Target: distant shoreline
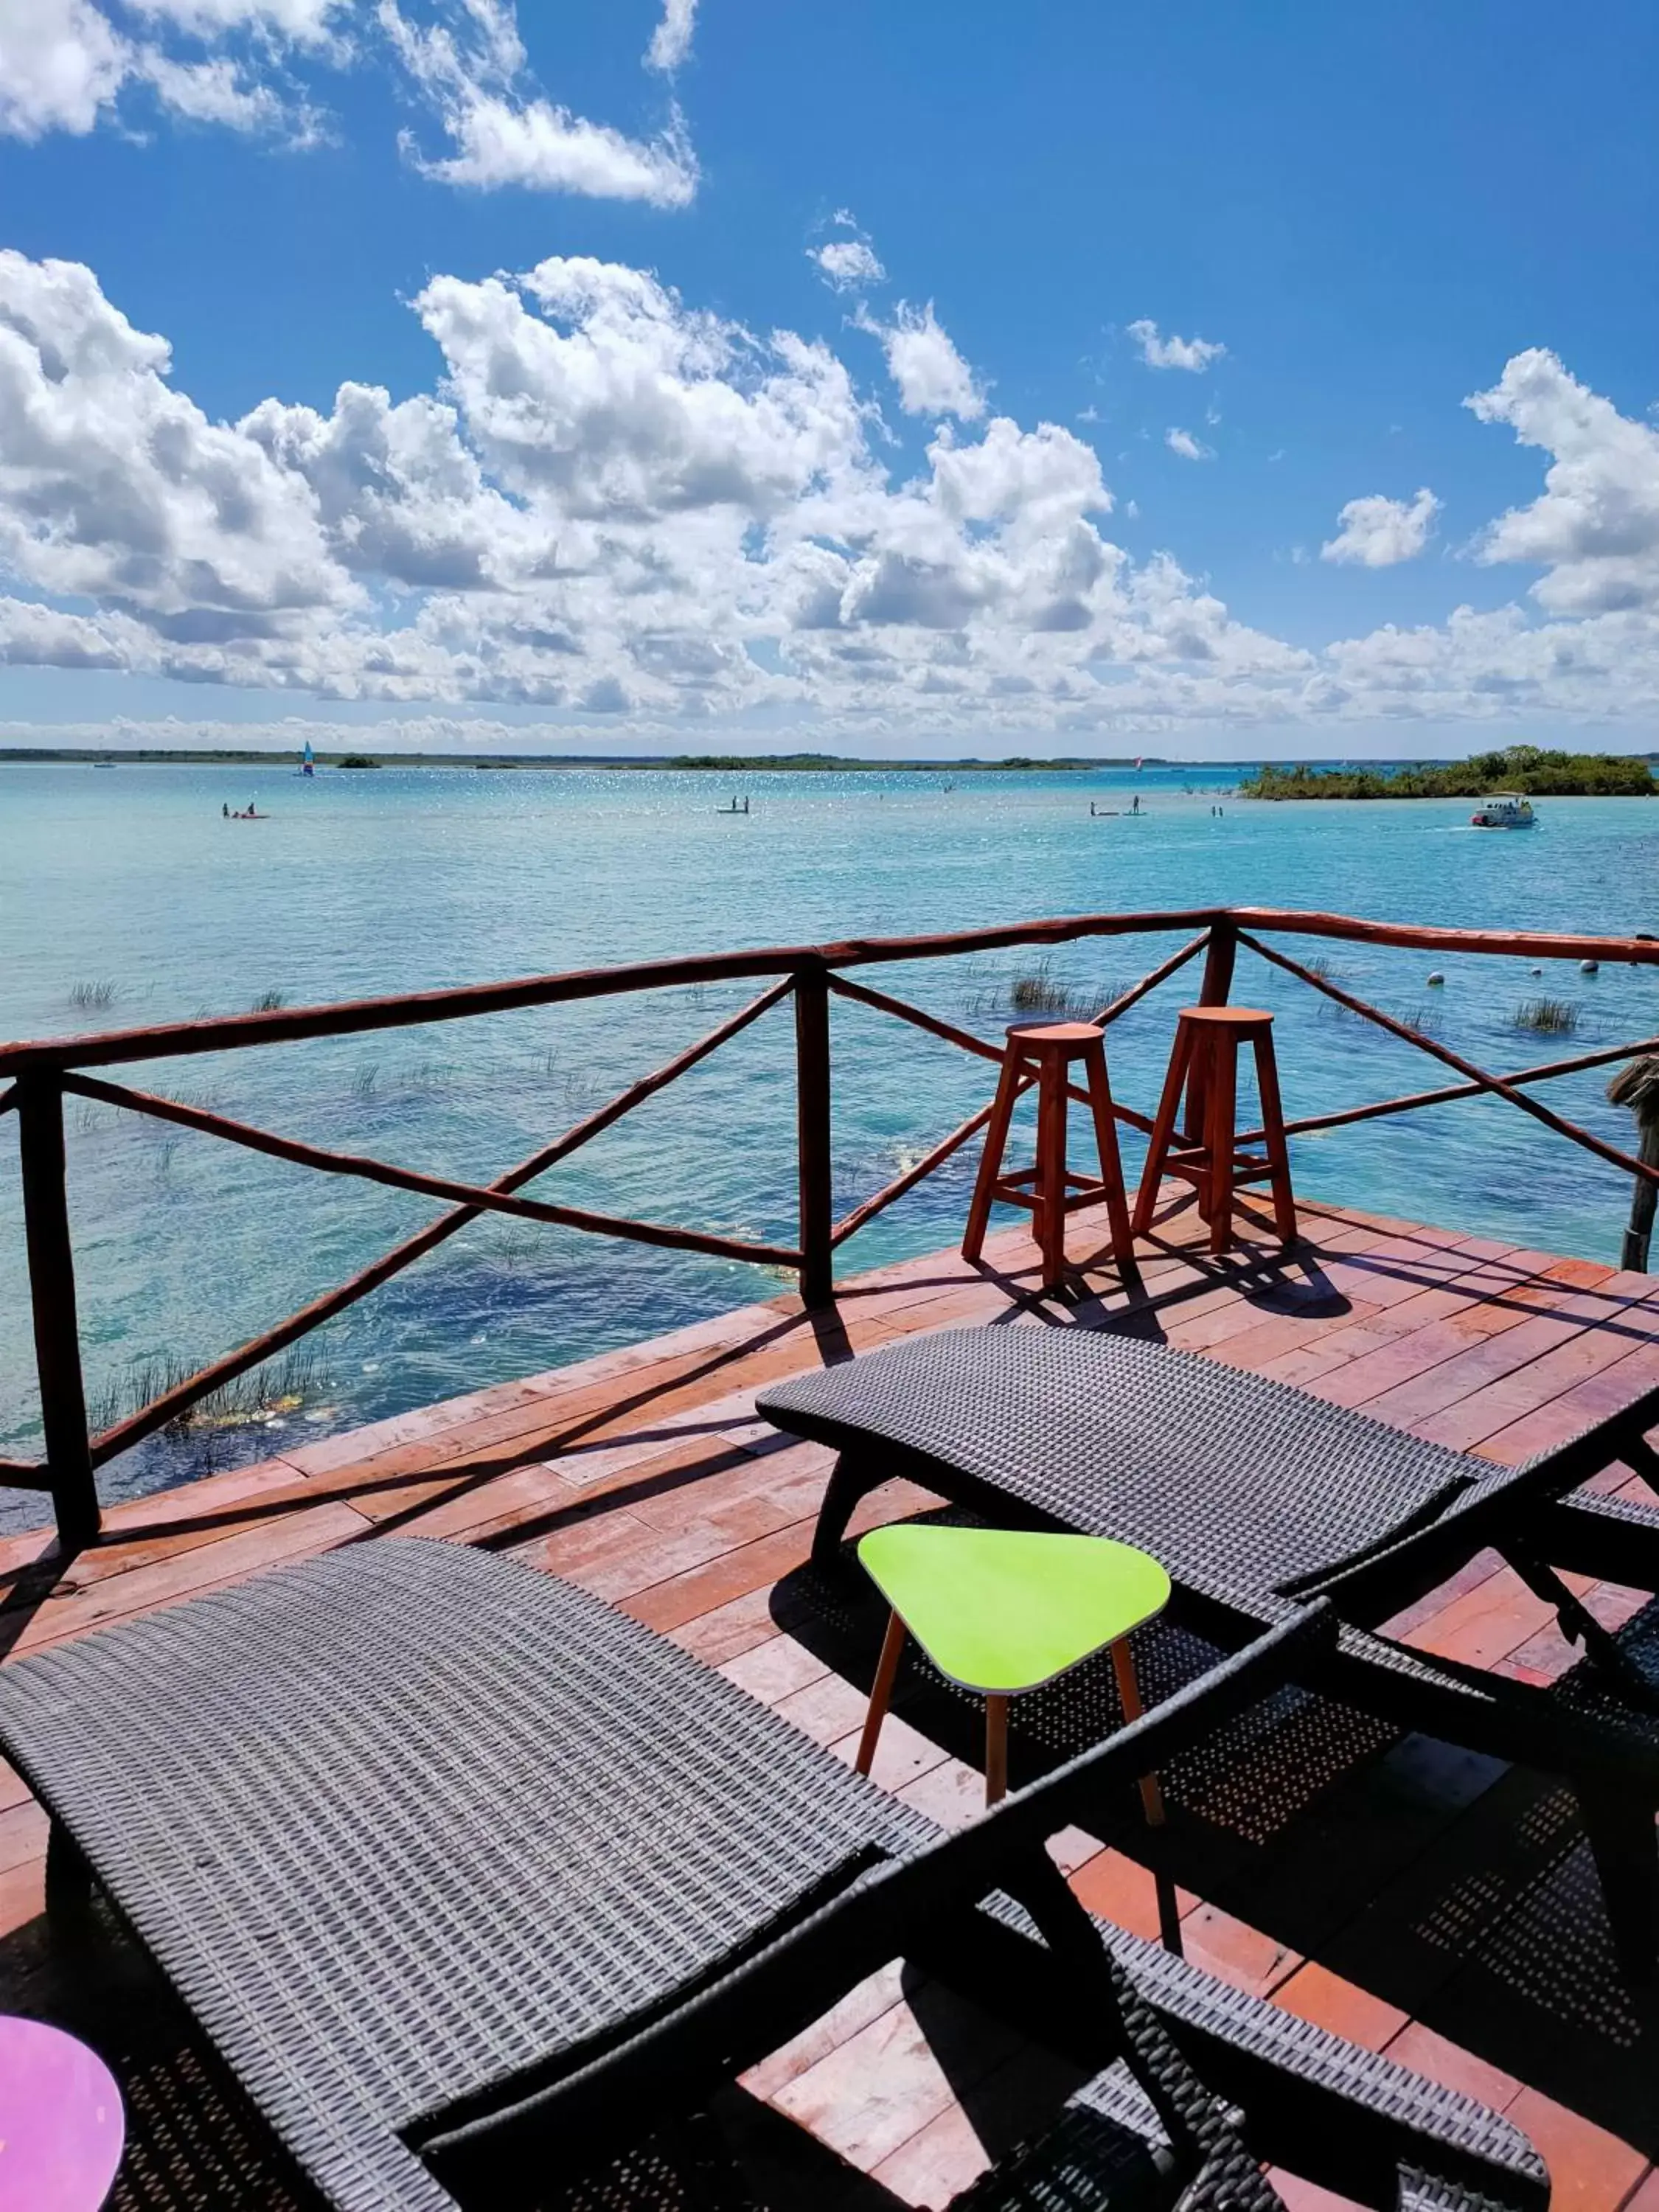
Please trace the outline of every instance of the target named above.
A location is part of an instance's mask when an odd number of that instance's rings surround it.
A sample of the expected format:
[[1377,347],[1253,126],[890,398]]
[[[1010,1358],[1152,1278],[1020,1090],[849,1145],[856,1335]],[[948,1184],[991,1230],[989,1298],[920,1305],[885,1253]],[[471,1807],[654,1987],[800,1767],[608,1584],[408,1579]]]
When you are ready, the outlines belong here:
[[[1137,756],[926,759],[884,759],[817,755],[699,756],[454,754],[388,750],[368,757],[360,750],[313,754],[316,766],[359,774],[380,768],[408,767],[502,770],[611,769],[737,775],[823,772],[924,773],[981,771],[1073,773],[1097,769],[1136,768]],[[265,766],[298,768],[300,757],[295,749],[78,748],[0,748],[0,766],[39,764]],[[1150,769],[1182,768],[1216,774],[1246,763],[1188,762],[1144,755],[1139,762]]]

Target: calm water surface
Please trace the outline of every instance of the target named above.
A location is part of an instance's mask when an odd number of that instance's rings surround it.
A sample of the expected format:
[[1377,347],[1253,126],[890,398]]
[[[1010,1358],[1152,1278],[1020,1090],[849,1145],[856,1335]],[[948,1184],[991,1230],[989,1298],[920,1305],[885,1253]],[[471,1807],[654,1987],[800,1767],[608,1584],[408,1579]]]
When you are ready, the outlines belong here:
[[[720,817],[726,787],[696,774],[395,770],[301,778],[291,769],[38,766],[0,769],[0,1035],[17,1039],[245,1010],[272,993],[291,1005],[748,945],[964,927],[1070,912],[1235,902],[1331,908],[1388,919],[1607,932],[1659,929],[1659,810],[1632,801],[1546,801],[1531,834],[1473,832],[1467,802],[1259,806],[1221,796],[1237,770],[753,775],[749,817]],[[109,1419],[161,1376],[255,1335],[431,1218],[422,1200],[301,1170],[98,1106],[70,1107],[70,1175],[89,1394]],[[112,1497],[654,1333],[780,1287],[763,1272],[499,1219],[480,1223],[310,1340],[311,1352],[222,1420],[151,1443],[106,1472]],[[678,992],[132,1069],[126,1079],[300,1137],[483,1182],[736,1009],[752,986]],[[1571,1254],[1615,1256],[1628,1182],[1501,1103],[1476,1101],[1301,1141],[1293,1164],[1302,1191]],[[787,1006],[547,1177],[537,1194],[787,1243],[794,1241],[792,1024]],[[1574,1048],[1516,1026],[1522,1002],[1546,994],[1571,1002],[1579,1049],[1659,1032],[1659,973],[1428,957],[1329,946],[1333,977],[1496,1069]],[[837,1210],[882,1184],[983,1100],[984,1066],[900,1025],[841,1005],[833,1012]],[[1437,1083],[1423,1057],[1242,954],[1234,996],[1274,1007],[1287,1111],[1304,1114]],[[12,1120],[0,1127],[0,1454],[39,1448]],[[1043,963],[1028,950],[885,972],[881,983],[993,1036],[1010,1017],[1010,988]],[[842,1255],[848,1273],[939,1245],[960,1233],[973,1152],[874,1223]],[[1155,994],[1113,1030],[1112,1072],[1121,1096],[1151,1110],[1174,1021],[1193,981]],[[1063,947],[1046,965],[1050,982],[1102,1001],[1180,941],[1150,937]],[[1552,1102],[1620,1144],[1631,1134],[1595,1073],[1552,1086]],[[1135,788],[1145,816],[1091,819]],[[220,809],[253,799],[270,820],[227,823]]]

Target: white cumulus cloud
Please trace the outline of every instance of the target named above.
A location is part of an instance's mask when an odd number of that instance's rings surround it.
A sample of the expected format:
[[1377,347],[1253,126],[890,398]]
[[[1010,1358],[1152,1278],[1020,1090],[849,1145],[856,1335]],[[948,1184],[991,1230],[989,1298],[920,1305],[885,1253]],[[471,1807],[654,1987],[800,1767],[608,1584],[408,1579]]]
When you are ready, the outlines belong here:
[[[510,185],[682,208],[695,197],[699,171],[678,107],[653,135],[640,136],[582,117],[549,98],[534,84],[512,0],[410,0],[407,14],[398,0],[0,0],[0,134],[33,142],[55,131],[82,136],[103,124],[142,127],[156,112],[306,148],[332,135],[318,72],[374,66],[388,70],[438,124],[449,151],[426,159],[411,132],[404,134],[404,149],[431,178],[483,190]],[[645,58],[648,66],[671,74],[689,54],[696,0],[668,0]]]
[[808,258],[812,260],[832,289],[841,293],[868,289],[885,281],[886,270],[872,246],[861,238],[830,241],[820,247],[809,250]]
[[691,202],[698,181],[696,163],[677,120],[653,141],[634,139],[610,125],[593,123],[533,92],[526,80],[527,56],[508,0],[466,0],[465,18],[421,27],[404,15],[393,0],[380,0],[380,21],[413,83],[426,96],[455,151],[437,160],[415,156],[426,173],[447,183],[489,190],[512,185],[680,207]]
[[[143,88],[163,110],[192,121],[289,136],[300,143],[316,135],[315,115],[284,74],[283,63],[293,52],[329,50],[349,0],[148,0],[120,17],[88,0],[0,0],[0,133],[32,142],[56,131],[82,137],[115,114],[124,96]],[[191,41],[191,50],[181,55],[168,39]]]
[[1186,428],[1172,426],[1166,430],[1164,441],[1169,449],[1182,458],[1193,461],[1201,461],[1214,459],[1214,451]]
[[697,0],[664,0],[664,14],[653,33],[645,58],[647,66],[665,74],[672,74],[688,59],[692,41]]
[[1465,402],[1481,421],[1510,425],[1520,443],[1552,454],[1542,495],[1528,506],[1511,510],[1493,523],[1479,546],[1480,557],[1486,562],[1518,562],[1541,564],[1547,572],[1533,588],[1540,602],[1553,611],[1583,614],[1659,608],[1659,429],[1626,416],[1573,377],[1552,351],[1534,348],[1510,359],[1498,385]]
[[1224,343],[1199,338],[1185,339],[1173,334],[1163,337],[1155,321],[1142,318],[1127,325],[1130,337],[1135,341],[1144,364],[1158,370],[1176,369],[1201,374],[1227,350]]
[[[396,399],[370,379],[343,382],[326,407],[267,398],[234,423],[214,420],[173,382],[167,341],[131,324],[84,266],[0,252],[0,659],[8,665],[118,671],[417,713],[398,726],[465,729],[475,707],[531,709],[548,726],[597,716],[621,742],[680,750],[691,726],[830,740],[918,729],[971,746],[995,729],[1085,746],[1101,735],[1303,723],[1622,720],[1644,733],[1659,710],[1659,609],[1627,603],[1546,617],[1519,605],[1304,647],[1250,629],[1166,551],[1137,561],[1105,533],[1113,503],[1094,449],[1061,425],[989,414],[970,379],[937,421],[921,459],[901,465],[870,396],[833,348],[785,330],[761,333],[695,306],[647,270],[581,256],[554,256],[517,275],[433,276],[411,304],[434,353],[431,387]],[[1550,506],[1572,415],[1598,454],[1636,428],[1571,382],[1547,388],[1550,534],[1524,539],[1551,579],[1571,578],[1585,547]],[[1523,356],[1496,390],[1531,390]]]
[[1417,557],[1425,548],[1442,502],[1425,486],[1408,502],[1378,495],[1359,497],[1347,502],[1339,512],[1337,535],[1322,546],[1322,558],[1328,562],[1382,568]]
[[0,565],[49,593],[91,599],[179,642],[210,642],[240,635],[276,640],[314,611],[343,609],[359,596],[327,549],[314,499],[302,480],[276,465],[244,430],[213,422],[167,381],[170,352],[163,339],[137,331],[104,297],[91,273],[76,263],[33,263],[9,249],[0,252]]
[[92,129],[129,74],[131,50],[88,0],[0,0],[0,130],[29,141],[54,130],[82,135]]
[[883,325],[866,317],[860,325],[879,337],[904,410],[912,414],[953,415],[963,420],[975,420],[984,413],[984,398],[969,368],[937,319],[933,301],[920,309],[901,301],[892,324]]

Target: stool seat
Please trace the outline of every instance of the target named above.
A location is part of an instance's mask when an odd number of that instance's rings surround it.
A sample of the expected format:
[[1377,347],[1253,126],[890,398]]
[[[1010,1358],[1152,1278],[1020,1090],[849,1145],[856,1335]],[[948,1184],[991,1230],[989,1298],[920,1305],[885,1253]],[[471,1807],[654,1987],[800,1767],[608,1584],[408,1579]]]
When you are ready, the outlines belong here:
[[[1133,1243],[1101,1028],[1093,1023],[1030,1021],[1009,1024],[997,1093],[988,1115],[985,1143],[962,1247],[963,1256],[972,1262],[981,1258],[992,1204],[999,1200],[1031,1210],[1035,1237],[1042,1255],[1044,1288],[1059,1285],[1066,1271],[1065,1224],[1067,1213],[1105,1200],[1113,1255],[1124,1269],[1132,1265]],[[1036,1161],[1030,1168],[1006,1172],[1002,1159],[1018,1099],[1035,1083],[1038,1091]],[[1069,1172],[1066,1164],[1068,1106],[1074,1097],[1091,1109],[1099,1166],[1097,1177]],[[1081,1085],[1074,1086],[1069,1073],[1073,1061],[1081,1061]]]
[[1193,1025],[1205,1026],[1254,1035],[1271,1028],[1274,1017],[1271,1011],[1231,1005],[1200,1006],[1182,1009],[1179,1018]]
[[1009,1024],[1006,1033],[1011,1042],[1017,1042],[1021,1048],[1062,1051],[1069,1057],[1080,1055],[1090,1045],[1100,1042],[1103,1032],[1093,1024],[1076,1022],[1046,1023],[1034,1022]]
[[[1210,1250],[1219,1254],[1231,1240],[1234,1193],[1241,1182],[1267,1181],[1272,1192],[1277,1233],[1286,1247],[1295,1242],[1297,1230],[1273,1036],[1273,1013],[1267,1010],[1224,1004],[1182,1007],[1137,1200],[1133,1228],[1137,1237],[1149,1231],[1162,1176],[1170,1173],[1194,1183],[1200,1213],[1210,1226]],[[1254,1054],[1262,1116],[1263,1156],[1241,1151],[1237,1139],[1237,1065],[1241,1045]],[[1187,1103],[1185,1140],[1177,1143],[1176,1133],[1184,1085]]]
[[[1170,1596],[1170,1577],[1156,1559],[1128,1544],[1092,1536],[903,1522],[870,1531],[859,1541],[859,1559],[892,1609],[856,1764],[859,1772],[869,1772],[908,1632],[947,1678],[987,1698],[986,1802],[994,1803],[1006,1788],[1007,1698],[1040,1687],[1109,1647],[1125,1719],[1134,1719],[1142,1710],[1127,1638],[1133,1630],[1161,1612]],[[1155,1823],[1164,1817],[1156,1781],[1149,1776],[1141,1785],[1146,1814]]]

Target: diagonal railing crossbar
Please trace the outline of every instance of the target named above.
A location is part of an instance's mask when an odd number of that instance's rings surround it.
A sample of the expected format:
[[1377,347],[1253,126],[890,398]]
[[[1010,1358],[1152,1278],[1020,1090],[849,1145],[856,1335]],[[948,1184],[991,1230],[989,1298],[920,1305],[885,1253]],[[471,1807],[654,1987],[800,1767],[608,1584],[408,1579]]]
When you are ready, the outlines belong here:
[[[1640,1179],[1659,1184],[1659,1168],[1628,1154],[1527,1095],[1511,1079],[1492,1074],[1460,1054],[1261,942],[1247,930],[1238,931],[1238,941],[1270,963],[1358,1015],[1460,1073],[1467,1080],[1468,1094],[1486,1093],[1498,1096],[1575,1144]],[[1533,1072],[1531,1080],[1541,1080],[1548,1074],[1567,1071],[1553,1067]],[[1403,1101],[1390,1101],[1388,1108],[1397,1111]]]
[[[1285,1137],[1310,1133],[1493,1093],[1492,1084],[1471,1080],[1427,1091],[1285,1121]],[[1508,1073],[1498,1079],[1500,1084],[1521,1087],[1659,1052],[1659,1036],[1651,1036]],[[1261,1143],[1266,1130],[1258,1128],[1242,1132],[1237,1140],[1241,1146]]]
[[73,1074],[64,1079],[65,1091],[208,1134],[278,1159],[322,1172],[363,1180],[474,1209],[673,1249],[695,1250],[714,1256],[793,1266],[799,1263],[799,1250],[560,1204],[532,1200],[382,1162],[372,1157],[327,1150],[167,1098]]
[[[932,1175],[988,1123],[994,1101],[988,1101],[905,1170],[837,1221],[831,1233],[831,1244],[837,1249],[882,1212]],[[905,1022],[969,1054],[1001,1066],[1005,1049],[923,1009],[832,972],[827,978],[829,988],[838,996]],[[1212,933],[1206,928],[1091,1018],[1095,1026],[1107,1027],[1209,945]],[[1144,1133],[1151,1133],[1152,1119],[1114,1098],[1115,1116]],[[1091,1105],[1089,1095],[1077,1085],[1067,1085],[1067,1096],[1080,1105]],[[1017,1099],[1029,1091],[1030,1082],[1021,1081],[1016,1091]]]
[[[793,991],[793,979],[786,977],[658,1068],[629,1085],[554,1140],[534,1152],[488,1186],[470,1188],[451,1211],[403,1241],[374,1263],[264,1334],[183,1380],[146,1406],[91,1440],[93,1465],[100,1465],[168,1425],[200,1399],[235,1381],[379,1287],[572,1153],[739,1034]],[[106,1091],[116,1103],[138,1103],[143,1097],[82,1079],[67,1078],[91,1097]],[[198,1111],[166,1101],[172,1111],[164,1118],[182,1119]],[[798,1265],[799,1254],[784,1254],[776,1264]],[[0,1483],[22,1484],[0,1467]],[[152,1110],[161,1102],[146,1102],[138,1110]]]
[[[1301,1118],[1285,1125],[1292,1136],[1483,1095],[1502,1097],[1553,1132],[1647,1185],[1659,1184],[1659,1170],[1525,1095],[1527,1086],[1659,1048],[1656,1038],[1494,1075],[1262,941],[1267,933],[1387,947],[1542,960],[1591,959],[1659,968],[1659,945],[1650,939],[1433,927],[1287,909],[1207,908],[1066,917],[932,935],[771,948],[541,975],[343,1005],[309,1006],[0,1047],[0,1116],[15,1114],[46,1460],[40,1463],[0,1460],[0,1486],[51,1491],[65,1544],[89,1541],[100,1527],[94,1470],[356,1303],[471,1223],[493,1212],[717,1257],[795,1270],[809,1307],[832,1297],[834,1252],[957,1153],[989,1121],[988,1101],[893,1180],[836,1220],[831,1205],[830,996],[912,1025],[974,1058],[1000,1064],[1005,1048],[921,1007],[854,979],[848,970],[1025,947],[1053,948],[1091,939],[1179,932],[1197,933],[1091,1018],[1106,1028],[1205,951],[1201,1002],[1226,1002],[1240,943],[1286,974],[1442,1063],[1460,1079],[1437,1089]],[[104,1101],[322,1172],[340,1174],[443,1201],[447,1209],[360,1272],[93,1437],[86,1419],[66,1194],[63,1103],[66,1092]],[[758,996],[720,1025],[490,1182],[477,1185],[318,1146],[87,1073],[91,1069],[437,1023],[629,994],[749,979],[765,983]],[[524,1188],[696,1065],[787,997],[794,1004],[799,1231],[796,1246],[742,1240],[521,1196]],[[1149,1117],[1115,1099],[1119,1121],[1147,1133]]]

